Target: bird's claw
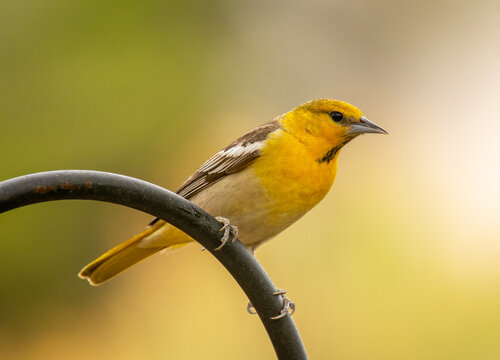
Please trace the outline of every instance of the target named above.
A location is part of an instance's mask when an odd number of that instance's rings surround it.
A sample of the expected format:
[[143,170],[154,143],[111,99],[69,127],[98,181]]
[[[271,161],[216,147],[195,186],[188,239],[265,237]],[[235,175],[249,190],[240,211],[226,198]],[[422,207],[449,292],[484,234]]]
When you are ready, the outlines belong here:
[[238,227],[230,223],[229,219],[222,217],[216,217],[216,220],[223,224],[219,231],[224,231],[224,233],[221,239],[221,244],[216,248],[213,250],[219,250],[226,244],[229,239],[231,233],[233,235],[232,242],[234,243],[238,236]]
[[273,293],[273,295],[280,296],[282,297],[283,301],[283,307],[281,310],[279,315],[272,317],[271,318],[271,319],[276,320],[282,318],[288,314],[293,315],[296,309],[296,304],[289,299],[285,294],[286,294],[286,290],[278,289],[277,291]]
[[247,312],[253,315],[257,313],[254,308],[252,303],[250,301],[247,306]]
[[[272,294],[276,296],[277,296],[281,295],[283,300],[283,307],[279,314],[277,316],[271,317],[271,319],[276,320],[281,318],[289,314],[290,316],[293,315],[296,309],[296,304],[289,299],[285,294],[286,294],[286,290],[284,290],[278,289],[277,291]],[[247,312],[251,314],[256,314],[255,308],[254,308],[252,303],[250,301],[247,306]]]

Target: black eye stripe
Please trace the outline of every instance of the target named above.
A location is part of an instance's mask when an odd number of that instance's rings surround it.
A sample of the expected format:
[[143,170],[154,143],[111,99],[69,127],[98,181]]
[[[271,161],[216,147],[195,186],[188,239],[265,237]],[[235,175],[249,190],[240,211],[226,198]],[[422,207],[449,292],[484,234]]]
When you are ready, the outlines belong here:
[[343,120],[343,116],[344,117],[342,113],[337,111],[335,111],[328,113],[328,114],[333,121],[337,123],[339,123]]

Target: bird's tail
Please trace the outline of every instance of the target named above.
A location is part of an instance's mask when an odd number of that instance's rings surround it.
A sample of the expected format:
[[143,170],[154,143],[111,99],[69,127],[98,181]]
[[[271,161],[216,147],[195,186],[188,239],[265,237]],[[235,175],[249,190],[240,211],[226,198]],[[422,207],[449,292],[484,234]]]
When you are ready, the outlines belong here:
[[78,275],[80,278],[87,279],[91,285],[97,286],[110,279],[128,268],[161,250],[180,247],[185,245],[190,241],[189,237],[176,228],[162,221],[159,221],[151,227],[139,234],[110,250],[83,268]]

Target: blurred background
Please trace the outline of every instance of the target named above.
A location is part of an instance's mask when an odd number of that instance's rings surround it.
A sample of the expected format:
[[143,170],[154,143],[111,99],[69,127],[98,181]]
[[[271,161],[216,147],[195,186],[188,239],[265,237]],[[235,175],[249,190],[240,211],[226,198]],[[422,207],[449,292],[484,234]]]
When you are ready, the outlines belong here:
[[[1,1],[0,7],[0,180],[40,171],[60,169],[91,169],[127,174],[175,190],[203,161],[244,132],[312,98],[327,97],[349,101],[390,132],[390,136],[362,136],[342,150],[336,183],[327,198],[301,220],[255,253],[275,283],[286,290],[299,307],[294,317],[311,359],[500,359],[500,126],[498,104],[500,89],[500,3],[496,0],[466,1],[398,1],[394,0],[253,2],[182,0],[158,1]],[[273,359],[275,354],[258,317],[246,314],[246,297],[225,270],[196,243],[168,256],[155,256],[101,287],[94,288],[76,277],[79,270],[101,253],[142,230],[152,216],[114,205],[81,200],[33,205],[0,215],[0,357],[6,359]]]

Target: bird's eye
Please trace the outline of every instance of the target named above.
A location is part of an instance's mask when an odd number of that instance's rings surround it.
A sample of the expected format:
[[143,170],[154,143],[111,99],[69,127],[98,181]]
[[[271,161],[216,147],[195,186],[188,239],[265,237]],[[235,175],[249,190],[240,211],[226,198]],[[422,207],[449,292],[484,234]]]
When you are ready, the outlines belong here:
[[342,113],[337,111],[332,111],[334,112],[330,112],[329,115],[334,122],[339,123],[343,120],[343,115]]

